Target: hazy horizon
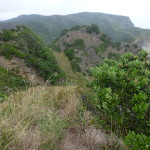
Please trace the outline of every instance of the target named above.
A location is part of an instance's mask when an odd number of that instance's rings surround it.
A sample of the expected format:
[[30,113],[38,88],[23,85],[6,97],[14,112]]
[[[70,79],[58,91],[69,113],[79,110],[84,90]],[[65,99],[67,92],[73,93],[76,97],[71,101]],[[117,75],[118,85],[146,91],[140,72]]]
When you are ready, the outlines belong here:
[[129,1],[131,0],[121,0],[123,1],[117,0],[111,0],[113,1],[107,0],[78,0],[74,1],[64,0],[35,0],[19,0],[21,1],[15,0],[1,0],[0,11],[0,20],[2,21],[17,17],[21,15],[26,15],[35,14],[47,16],[56,15],[65,15],[83,12],[95,12],[102,13],[111,14],[115,15],[128,16],[136,27],[146,28],[150,28],[150,14],[149,7],[150,1],[148,0],[138,0],[140,1],[135,0]]

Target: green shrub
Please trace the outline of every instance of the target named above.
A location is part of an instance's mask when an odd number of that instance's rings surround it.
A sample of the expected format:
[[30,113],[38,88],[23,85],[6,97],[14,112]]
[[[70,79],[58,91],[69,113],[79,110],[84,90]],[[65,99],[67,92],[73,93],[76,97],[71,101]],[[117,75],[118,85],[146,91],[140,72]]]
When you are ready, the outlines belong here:
[[2,36],[2,40],[5,42],[7,42],[14,39],[15,37],[13,31],[9,30],[4,30]]
[[82,39],[76,39],[73,44],[74,48],[79,49],[84,49],[84,40]]
[[113,48],[115,48],[119,51],[120,50],[121,42],[113,42],[111,43]]
[[53,44],[52,43],[49,47],[53,50],[59,52],[61,52],[61,49],[55,45]]
[[130,150],[149,150],[150,148],[150,136],[146,136],[143,134],[136,134],[136,133],[132,131],[131,133],[131,130],[125,138],[125,142],[127,146],[128,145],[130,148]]
[[5,56],[7,59],[10,59],[15,56],[20,58],[24,58],[25,56],[25,54],[18,50],[14,44],[7,42],[6,42],[1,46],[0,51],[1,55]]
[[69,30],[67,29],[63,29],[60,34],[60,36],[62,36],[66,34]]
[[97,25],[93,24],[90,26],[86,26],[86,32],[90,34],[93,33],[99,34],[100,32],[99,27]]
[[72,61],[75,57],[75,50],[71,49],[67,49],[64,51],[66,56],[68,57],[69,61]]
[[149,133],[148,127],[149,122],[150,106],[149,108],[150,89],[149,84],[150,86],[150,63],[147,59],[147,55],[148,55],[145,51],[141,51],[138,55],[135,56],[130,53],[124,54],[126,55],[121,56],[120,60],[117,61],[113,60],[106,60],[101,64],[99,66],[92,69],[92,72],[95,78],[95,79],[91,84],[91,86],[94,90],[97,96],[98,97],[91,102],[95,109],[101,117],[102,115],[106,121],[106,123],[112,127],[112,130],[119,130],[123,133],[130,131],[128,130],[135,131],[136,134],[141,133],[148,135]]
[[71,63],[72,68],[74,72],[81,72],[81,70],[80,65],[75,61],[77,60],[73,60]]
[[101,54],[107,50],[108,45],[106,43],[102,43],[99,47],[95,47],[94,49],[96,53],[97,54]]

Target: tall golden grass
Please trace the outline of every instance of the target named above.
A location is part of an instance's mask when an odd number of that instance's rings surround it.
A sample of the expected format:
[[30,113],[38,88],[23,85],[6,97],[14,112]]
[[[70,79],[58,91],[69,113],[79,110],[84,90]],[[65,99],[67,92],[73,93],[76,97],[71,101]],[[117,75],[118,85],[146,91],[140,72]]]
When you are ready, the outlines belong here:
[[25,91],[17,92],[13,94],[4,102],[0,106],[0,150],[29,150],[44,149],[49,150],[47,149],[57,150],[59,147],[59,142],[62,138],[65,133],[65,129],[70,125],[71,120],[76,118],[78,102],[78,97],[76,93],[76,86],[55,86],[51,87],[43,86],[36,87],[32,87]]

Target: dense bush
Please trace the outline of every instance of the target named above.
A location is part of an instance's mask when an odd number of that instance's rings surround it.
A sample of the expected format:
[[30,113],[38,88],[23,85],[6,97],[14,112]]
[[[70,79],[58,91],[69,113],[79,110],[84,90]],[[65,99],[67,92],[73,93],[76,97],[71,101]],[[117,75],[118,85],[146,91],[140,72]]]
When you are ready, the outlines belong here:
[[82,39],[76,39],[73,44],[73,47],[77,49],[82,49],[80,50],[84,49],[84,40]]
[[69,61],[72,61],[75,57],[75,50],[71,49],[67,49],[64,51],[66,56],[68,57]]
[[71,60],[71,65],[74,72],[81,72],[81,70],[80,65],[76,62],[78,61],[74,60],[72,62]]
[[63,52],[65,52],[65,54],[68,58],[71,63],[72,68],[74,72],[81,72],[81,69],[79,64],[77,64],[82,62],[82,59],[78,57],[75,56],[75,50],[73,49],[67,49]]
[[10,59],[15,56],[20,58],[24,58],[25,56],[25,54],[18,50],[16,46],[14,46],[16,45],[8,42],[5,42],[4,44],[0,46],[0,54],[4,56],[8,59]]
[[15,36],[12,30],[4,30],[2,36],[2,40],[6,42],[7,42],[14,39],[15,37]]
[[107,50],[108,45],[106,43],[102,43],[99,47],[95,47],[94,49],[96,53],[97,54],[101,54]]
[[60,52],[61,52],[61,49],[54,44],[49,45],[50,48],[55,51]]
[[150,63],[147,59],[147,55],[148,55],[145,51],[141,51],[138,55],[135,56],[130,53],[128,53],[122,56],[119,61],[111,60],[106,59],[100,66],[93,68],[92,72],[95,78],[95,79],[91,84],[91,86],[94,90],[97,96],[98,97],[91,102],[92,107],[99,113],[99,117],[101,116],[107,125],[110,125],[112,130],[119,130],[122,134],[126,135],[129,130],[133,131],[137,134],[143,134],[148,137],[149,133],[149,128],[148,130],[150,124],[149,120],[150,108],[149,104],[150,94]]
[[92,34],[90,33],[94,33],[99,34],[100,32],[99,27],[97,25],[93,24],[90,26],[86,26],[86,29],[87,33]]
[[136,134],[133,130],[131,133],[131,130],[125,138],[125,142],[127,146],[128,145],[129,146],[131,150],[149,150],[150,148],[150,135],[149,137],[144,135],[145,134]]

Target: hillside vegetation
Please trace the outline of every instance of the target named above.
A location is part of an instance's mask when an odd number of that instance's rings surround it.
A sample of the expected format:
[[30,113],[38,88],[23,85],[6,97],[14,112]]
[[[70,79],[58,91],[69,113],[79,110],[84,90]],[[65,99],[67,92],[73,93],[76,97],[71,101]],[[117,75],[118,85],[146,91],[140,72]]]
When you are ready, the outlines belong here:
[[38,74],[43,77],[45,81],[48,80],[52,83],[57,83],[62,80],[65,79],[65,74],[60,68],[57,64],[57,63],[51,49],[49,49],[40,37],[29,29],[29,28],[22,26],[17,26],[17,27],[13,29],[5,30],[4,31],[0,33],[0,39],[1,43],[0,48],[0,56],[2,56],[9,60],[10,60],[15,57],[16,57],[22,60],[23,59],[26,65],[35,69],[37,73]]
[[[141,48],[133,42],[113,42],[111,37],[101,31],[97,25],[93,24],[86,26],[75,26],[68,30],[63,30],[60,37],[51,44],[48,47],[38,35],[25,26],[16,26],[12,29],[8,28],[0,32],[0,149],[5,150],[58,150],[127,150],[149,150],[150,146],[149,126],[150,126],[149,118],[150,110],[150,63],[148,59],[148,53],[139,49]],[[126,24],[122,21],[122,28],[133,26],[130,21]],[[39,16],[36,16],[36,21],[39,20]]]
[[28,88],[26,87],[30,84],[29,83],[19,76],[14,73],[15,72],[9,71],[0,66],[0,104],[5,98],[6,100],[6,98],[10,93],[15,91],[19,89],[23,89]]
[[80,72],[89,73],[90,68],[95,66],[102,62],[104,58],[115,59],[119,59],[120,55],[127,52],[131,52],[135,54],[142,48],[133,42],[113,42],[111,38],[106,34],[102,32],[101,31],[97,25],[93,24],[90,26],[75,26],[70,29],[66,30],[63,31],[61,35],[58,39],[54,41],[54,43],[50,45],[51,48],[58,52],[63,51],[68,58],[71,64],[72,68],[74,72]]
[[33,31],[37,33],[48,43],[52,42],[55,38],[59,36],[61,31],[64,29],[67,29],[72,27],[76,25],[86,25],[97,24],[102,31],[102,32],[106,33],[110,36],[111,36],[114,41],[132,41],[138,38],[143,37],[150,37],[150,30],[146,30],[139,28],[135,28],[129,17],[123,16],[112,15],[103,13],[96,13],[85,12],[81,13],[66,15],[63,16],[59,15],[48,16],[36,15],[22,15],[16,18],[11,19],[5,22],[8,23],[15,23],[19,24],[26,25],[32,29]]

